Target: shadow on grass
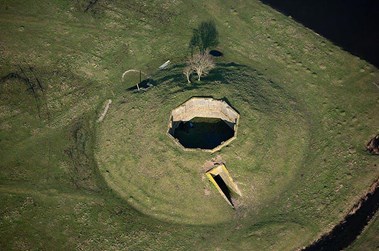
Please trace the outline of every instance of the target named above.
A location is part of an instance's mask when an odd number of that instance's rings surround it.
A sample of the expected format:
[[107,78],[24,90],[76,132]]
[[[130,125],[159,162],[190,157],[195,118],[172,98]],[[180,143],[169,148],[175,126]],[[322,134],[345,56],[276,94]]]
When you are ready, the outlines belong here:
[[181,89],[172,93],[197,89],[205,86],[212,82],[220,84],[229,84],[235,80],[237,76],[239,76],[245,67],[247,70],[247,66],[246,66],[232,62],[227,63],[218,63],[214,69],[210,71],[208,75],[201,78],[201,81],[197,81],[197,77],[195,73],[191,75],[191,84],[187,83],[184,76],[181,71],[185,65],[178,65],[179,73],[171,74],[160,79],[157,81],[163,81],[162,84],[166,81],[173,81],[179,85]]
[[379,68],[379,31],[378,27],[379,21],[379,1],[375,0],[337,0],[333,1],[327,0],[293,0],[289,1],[275,0],[260,0],[265,4],[269,5],[286,15],[290,15],[298,22],[320,34],[345,50],[369,62]]
[[[202,88],[214,88],[214,85],[233,85],[237,93],[247,93],[250,95],[241,95],[241,99],[250,104],[252,101],[260,103],[261,105],[254,108],[258,110],[263,109],[267,111],[273,110],[272,107],[278,105],[277,102],[273,102],[277,97],[273,97],[272,90],[275,90],[275,93],[279,93],[291,100],[293,99],[283,88],[280,84],[272,81],[256,70],[248,66],[232,62],[228,62],[226,63],[218,63],[214,69],[206,76],[202,77],[201,81],[197,81],[196,73],[192,75],[192,83],[188,84],[182,71],[184,64],[174,65],[168,69],[158,72],[151,77],[150,83],[154,86],[169,84],[177,87],[172,90],[172,91],[165,93],[166,96]],[[143,91],[137,92],[135,87],[132,91],[139,93],[150,90],[145,88]],[[224,100],[230,105],[230,102],[225,98]]]

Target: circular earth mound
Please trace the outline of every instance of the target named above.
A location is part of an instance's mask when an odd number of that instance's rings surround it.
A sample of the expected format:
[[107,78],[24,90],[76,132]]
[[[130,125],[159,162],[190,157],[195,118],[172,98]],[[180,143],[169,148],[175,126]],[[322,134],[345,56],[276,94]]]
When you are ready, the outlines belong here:
[[[124,93],[109,111],[106,118],[97,130],[98,136],[95,154],[100,170],[107,183],[131,205],[139,211],[154,217],[171,222],[201,225],[206,225],[224,222],[232,222],[237,218],[255,218],[257,214],[265,211],[266,205],[277,199],[277,195],[289,185],[297,168],[301,167],[305,156],[309,137],[308,126],[303,114],[297,103],[285,90],[246,67],[242,69],[234,66],[222,70],[226,76],[222,82],[204,82],[196,84],[195,88],[187,86],[184,79],[180,78],[183,83],[174,82],[175,76],[181,76],[181,70],[174,68],[163,73],[162,79],[173,79],[141,93]],[[238,137],[217,152],[222,159],[243,195],[238,200],[236,210],[232,210],[206,178],[204,164],[216,156],[208,151],[184,151],[172,138],[167,136],[167,121],[173,110],[192,97],[209,97],[210,94],[216,100],[224,100],[233,105],[243,119],[238,122]]]
[[194,97],[187,101],[183,104],[176,108],[171,112],[168,133],[178,144],[186,149],[200,149],[214,152],[229,144],[236,137],[237,127],[239,119],[239,114],[224,101],[211,98]]

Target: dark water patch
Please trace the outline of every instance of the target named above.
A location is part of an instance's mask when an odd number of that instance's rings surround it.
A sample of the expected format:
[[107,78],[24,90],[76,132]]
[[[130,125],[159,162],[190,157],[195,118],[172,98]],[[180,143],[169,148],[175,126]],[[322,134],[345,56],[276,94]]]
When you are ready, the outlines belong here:
[[209,51],[209,54],[214,57],[222,57],[223,55],[223,53],[217,50],[213,50]]
[[261,0],[262,2],[271,6],[286,15],[290,15],[297,21],[328,39],[345,50],[371,63],[379,68],[379,31],[378,27],[379,21],[379,1],[375,0],[336,0],[332,1],[328,0],[293,0],[289,1],[277,0]]
[[226,124],[223,120],[216,118],[199,118],[197,117],[187,122],[180,122],[179,126],[175,130],[173,135],[184,147],[189,148],[212,149],[234,136],[234,130]]
[[375,214],[379,207],[379,179],[372,187],[369,193],[352,209],[350,214],[345,217],[344,221],[334,227],[332,231],[325,235],[315,242],[302,250],[305,251],[335,250],[341,250],[347,247],[353,243],[356,238],[360,235],[364,228]]

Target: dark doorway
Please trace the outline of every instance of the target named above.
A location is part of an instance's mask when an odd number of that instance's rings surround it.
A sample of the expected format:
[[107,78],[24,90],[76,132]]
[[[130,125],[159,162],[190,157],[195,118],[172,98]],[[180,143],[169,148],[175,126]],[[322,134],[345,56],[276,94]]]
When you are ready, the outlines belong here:
[[233,206],[234,206],[232,200],[230,191],[226,184],[220,175],[215,175],[217,176],[213,176],[214,179],[218,185],[221,189],[224,194],[228,200],[232,205]]
[[379,1],[375,0],[291,0],[287,1],[279,0],[261,0],[262,2],[271,6],[286,15],[290,15],[297,21],[310,28],[331,41],[345,50],[369,62],[379,68]]
[[212,149],[234,136],[234,130],[227,124],[221,119],[217,118],[204,118],[196,117],[187,122],[182,121],[172,134],[184,147],[189,148]]

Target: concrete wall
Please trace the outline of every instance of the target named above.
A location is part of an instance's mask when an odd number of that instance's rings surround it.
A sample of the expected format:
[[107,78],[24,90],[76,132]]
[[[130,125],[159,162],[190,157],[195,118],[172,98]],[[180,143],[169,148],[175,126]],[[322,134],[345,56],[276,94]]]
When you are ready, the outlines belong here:
[[188,121],[195,117],[219,118],[228,122],[236,124],[239,117],[239,114],[225,102],[220,100],[215,100],[211,98],[198,98],[194,97],[196,98],[192,98],[183,104],[172,111],[172,121]]

